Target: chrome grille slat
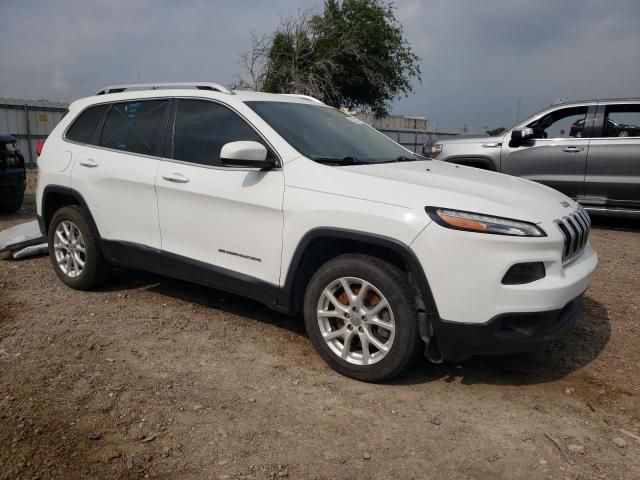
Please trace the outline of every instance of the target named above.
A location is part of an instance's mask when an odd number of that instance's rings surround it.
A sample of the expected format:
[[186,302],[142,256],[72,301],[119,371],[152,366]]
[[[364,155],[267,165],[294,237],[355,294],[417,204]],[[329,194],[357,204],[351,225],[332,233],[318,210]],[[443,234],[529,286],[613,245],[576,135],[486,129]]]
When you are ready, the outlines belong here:
[[586,211],[581,207],[571,214],[555,221],[556,224],[564,239],[563,256],[563,263],[568,262],[580,253],[587,244],[591,226],[591,221]]
[[577,219],[577,215],[573,217],[569,217],[569,220],[573,225],[577,232],[577,239],[575,251],[581,250],[584,233],[581,225]]

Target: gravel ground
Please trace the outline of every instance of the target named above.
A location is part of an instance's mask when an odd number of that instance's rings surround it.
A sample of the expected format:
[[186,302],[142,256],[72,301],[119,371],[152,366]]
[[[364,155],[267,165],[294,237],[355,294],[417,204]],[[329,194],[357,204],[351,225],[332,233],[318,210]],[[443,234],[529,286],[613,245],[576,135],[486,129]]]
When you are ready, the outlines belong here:
[[[136,271],[121,271],[108,287],[92,293],[69,290],[56,278],[47,257],[18,261],[0,256],[0,479],[55,478],[261,479],[266,478],[337,479],[441,478],[464,479],[627,479],[640,477],[640,223],[598,220],[590,238],[600,257],[600,266],[575,330],[538,352],[507,357],[475,358],[461,364],[433,365],[424,360],[396,382],[379,386],[352,381],[332,371],[318,356],[305,335],[301,320],[280,315],[254,302],[211,289]],[[0,217],[0,229],[34,218],[34,201],[31,193],[19,214]]]

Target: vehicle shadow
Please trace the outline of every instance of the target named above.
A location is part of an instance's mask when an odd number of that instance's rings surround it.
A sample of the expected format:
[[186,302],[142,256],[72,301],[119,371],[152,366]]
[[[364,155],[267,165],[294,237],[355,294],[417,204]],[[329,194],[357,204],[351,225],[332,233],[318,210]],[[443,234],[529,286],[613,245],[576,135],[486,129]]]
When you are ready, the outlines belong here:
[[622,231],[640,232],[640,218],[630,218],[610,216],[600,215],[596,213],[589,213],[592,223],[592,227],[597,228]]
[[207,308],[245,317],[266,324],[285,329],[302,336],[306,336],[304,325],[302,319],[279,313],[256,301],[231,293],[181,280],[136,270],[128,269],[117,269],[108,285],[100,289],[100,291],[111,292],[117,292],[143,288],[149,291],[178,300],[196,304]]
[[[459,381],[464,384],[486,384],[519,386],[545,383],[559,379],[593,362],[599,355],[608,343],[611,333],[609,314],[604,306],[587,296],[584,309],[578,318],[576,326],[557,341],[547,344],[537,351],[507,356],[485,357],[474,357],[463,362],[434,364],[422,358],[413,368],[390,383],[407,385],[428,383],[439,380],[447,382]],[[284,329],[306,338],[303,320],[299,317],[292,317],[274,311],[259,303],[240,296],[188,282],[134,270],[121,270],[103,291],[123,291],[144,288],[155,293],[208,308],[245,317],[278,328]]]
[[483,384],[521,386],[546,383],[560,379],[588,365],[596,359],[604,349],[611,337],[611,327],[608,311],[603,305],[587,296],[583,312],[579,315],[575,328],[567,332],[558,340],[547,344],[535,351],[513,355],[473,357],[463,362],[453,363],[432,364],[425,359],[417,364],[413,369],[392,383],[399,384],[419,384],[439,380],[450,382],[458,381],[466,385]]

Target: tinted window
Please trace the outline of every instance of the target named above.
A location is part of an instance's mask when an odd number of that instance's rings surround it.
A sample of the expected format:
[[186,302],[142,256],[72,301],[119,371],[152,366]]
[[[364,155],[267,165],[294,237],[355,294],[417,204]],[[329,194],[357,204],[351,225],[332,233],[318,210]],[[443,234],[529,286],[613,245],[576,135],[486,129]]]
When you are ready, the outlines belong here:
[[254,141],[264,144],[261,138],[247,123],[231,110],[214,102],[194,100],[179,100],[177,106],[174,134],[174,150],[173,159],[208,165],[221,165],[220,158],[220,153],[224,144],[235,141]]
[[79,115],[67,132],[66,138],[70,140],[82,143],[91,143],[92,137],[105,112],[109,105],[97,105],[86,110]]
[[588,107],[573,107],[556,110],[535,121],[527,126],[534,129],[534,138],[556,138],[573,137],[578,138],[586,136],[585,127],[585,120]]
[[605,124],[604,131],[602,136],[607,137],[640,137],[640,105],[627,104],[629,105],[615,105],[607,106],[605,112]]
[[166,118],[169,102],[165,100],[152,100],[150,101],[137,101],[114,104],[108,114],[102,132],[100,145],[106,147],[129,152],[153,155],[160,155],[162,151],[162,145],[163,135],[166,123]]

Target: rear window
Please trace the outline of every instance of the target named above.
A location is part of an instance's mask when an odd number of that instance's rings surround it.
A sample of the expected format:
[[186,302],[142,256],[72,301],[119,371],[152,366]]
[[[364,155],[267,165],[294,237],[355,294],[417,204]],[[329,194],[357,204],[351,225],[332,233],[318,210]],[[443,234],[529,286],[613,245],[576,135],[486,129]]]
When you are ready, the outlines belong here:
[[161,155],[164,131],[166,125],[169,101],[165,100],[151,100],[149,101],[136,101],[113,104],[111,109],[107,115],[101,135],[100,145],[109,148],[135,153],[151,155]]
[[72,141],[89,144],[92,143],[92,138],[98,125],[109,105],[98,105],[89,108],[81,113],[71,126],[67,132],[66,138]]

